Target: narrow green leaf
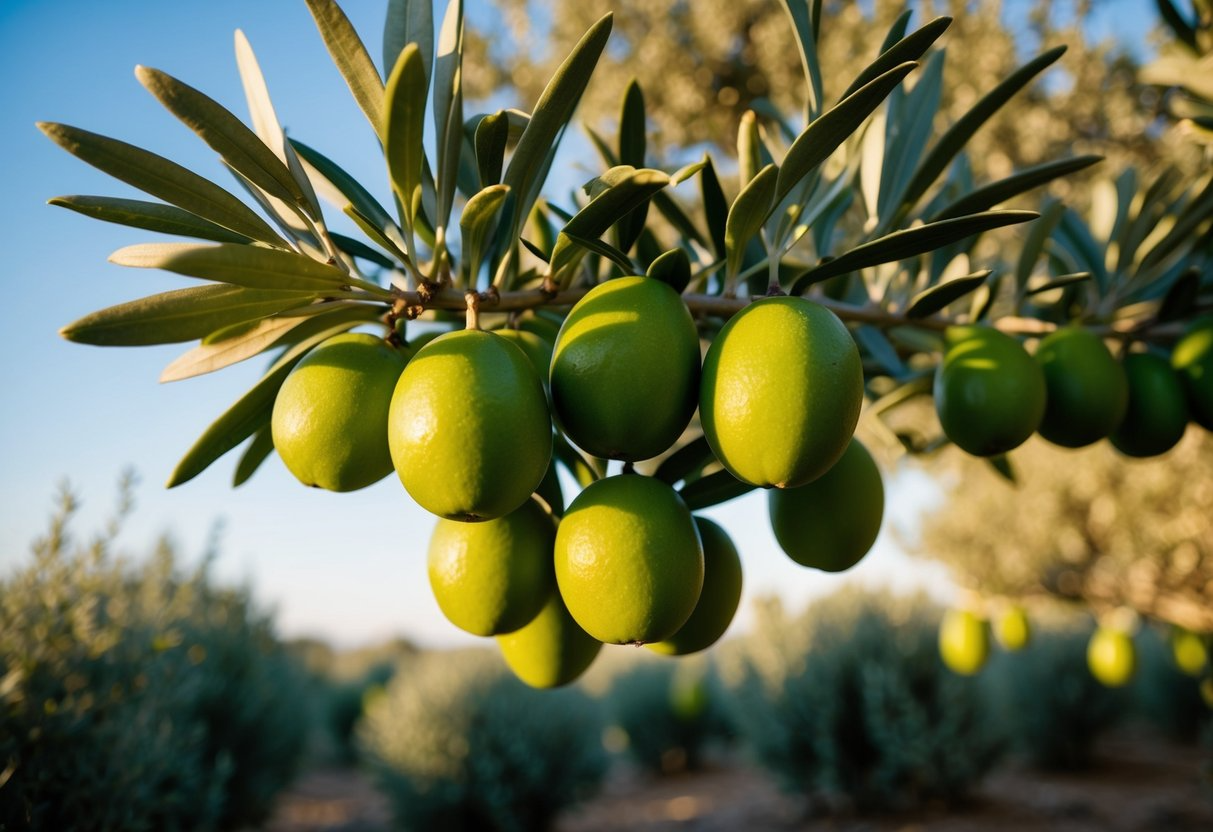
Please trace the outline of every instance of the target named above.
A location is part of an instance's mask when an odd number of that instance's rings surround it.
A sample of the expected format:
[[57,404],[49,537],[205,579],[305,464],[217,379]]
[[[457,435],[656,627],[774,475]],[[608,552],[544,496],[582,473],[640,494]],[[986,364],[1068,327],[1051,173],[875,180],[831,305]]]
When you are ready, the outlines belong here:
[[66,125],[42,122],[37,125],[50,139],[85,162],[120,180],[197,216],[215,223],[245,237],[280,247],[286,247],[286,243],[264,220],[228,191],[167,159],[127,143]]
[[397,224],[383,207],[361,184],[335,163],[319,152],[300,142],[292,139],[290,143],[313,174],[332,191],[327,195],[341,210],[348,203],[374,226],[382,230],[390,228],[398,242],[403,239]]
[[[651,169],[634,169],[629,166],[620,166],[605,173],[600,179],[610,185],[568,221],[557,241],[552,254],[551,275],[560,283],[581,260],[580,241],[596,240],[619,219],[647,201],[669,183],[669,176],[663,172]],[[624,263],[631,262],[624,256]]]
[[387,81],[385,120],[383,130],[386,160],[391,181],[404,212],[406,226],[412,226],[422,186],[422,170],[425,162],[423,142],[426,96],[424,70],[419,50],[415,44],[407,44],[402,52]]
[[954,201],[933,216],[930,221],[946,219],[987,210],[1021,194],[1059,178],[1086,168],[1104,159],[1096,155],[1085,155],[1068,159],[1056,160],[1019,171],[1006,178],[982,187]]
[[808,87],[807,92],[806,110],[810,118],[820,112],[824,105],[823,80],[817,54],[817,35],[816,26],[819,22],[819,10],[816,17],[805,0],[782,0],[796,34],[796,40]]
[[1059,276],[1041,283],[1033,288],[1027,289],[1024,293],[1025,297],[1044,293],[1091,280],[1092,276],[1090,272],[1080,272]]
[[701,435],[684,445],[664,459],[659,465],[652,476],[672,486],[685,478],[694,471],[702,469],[716,459],[705,437]]
[[985,212],[964,217],[936,222],[892,233],[856,247],[800,275],[789,294],[800,295],[811,285],[827,278],[883,263],[895,262],[938,249],[971,236],[993,229],[1036,219],[1040,215],[1030,211],[1001,210]]
[[138,79],[166,108],[197,134],[233,168],[258,187],[289,204],[298,205],[305,201],[304,194],[282,160],[259,137],[228,110],[203,93],[159,70],[137,65],[135,72]]
[[905,317],[912,319],[923,318],[940,311],[956,300],[976,290],[985,283],[992,270],[983,270],[972,274],[955,278],[944,283],[932,286],[915,296],[905,310]]
[[[378,226],[371,219],[360,212],[351,204],[347,204],[344,209],[344,213],[372,240],[402,263],[407,262],[408,258],[400,239],[399,232],[395,227],[394,223],[387,227]],[[388,227],[395,231],[394,235],[389,236]]]
[[679,492],[684,502],[691,511],[697,511],[726,502],[754,490],[755,486],[738,480],[726,470],[721,470],[685,485]]
[[163,233],[190,237],[218,242],[249,243],[250,239],[174,206],[159,203],[111,197],[73,195],[51,198],[48,204],[66,208],[90,217],[104,221]]
[[269,423],[275,396],[289,372],[310,349],[328,338],[352,328],[354,324],[345,322],[293,345],[274,363],[260,381],[209,426],[179,462],[169,478],[166,487],[172,488],[194,478],[212,463]]
[[510,187],[515,196],[510,238],[514,238],[537,198],[543,175],[557,144],[575,109],[604,48],[612,27],[612,14],[607,14],[589,29],[557,70],[541,95],[519,140],[502,181]]
[[509,193],[509,186],[498,184],[486,188],[469,199],[465,206],[460,219],[460,224],[463,248],[462,253],[462,264],[465,270],[464,276],[468,286],[475,286],[482,262],[497,226],[499,215]]
[[776,194],[777,180],[780,174],[779,168],[772,164],[763,168],[741,191],[729,210],[725,226],[726,271],[728,283],[739,273],[746,247],[758,232],[772,209]]
[[743,188],[756,177],[759,172],[765,165],[763,160],[762,145],[755,114],[751,109],[743,113],[739,123],[737,141],[739,186]]
[[910,371],[901,358],[896,348],[888,337],[879,329],[870,325],[861,325],[853,330],[853,336],[861,351],[880,364],[884,371],[896,379],[902,380],[910,377]]
[[895,408],[919,396],[931,394],[933,385],[934,371],[912,377],[875,401],[867,411],[873,416],[878,416]]
[[620,267],[627,274],[633,274],[636,270],[635,265],[626,254],[610,244],[598,239],[583,237],[563,231],[558,236],[557,242],[566,258],[566,271],[580,262],[581,256],[576,251],[577,247],[610,260]]
[[546,264],[550,263],[551,256],[549,251],[547,251],[539,245],[530,241],[524,237],[520,237],[519,241],[527,250],[537,258]]
[[675,248],[665,252],[651,263],[646,273],[648,277],[659,280],[670,286],[680,293],[685,290],[691,279],[691,266],[689,257],[686,251],[680,248]]
[[69,341],[102,346],[139,346],[196,340],[224,326],[258,319],[310,303],[316,297],[313,293],[245,289],[229,285],[203,285],[161,293],[94,312],[62,328],[59,333]]
[[[877,59],[860,72],[839,99],[845,99],[876,78],[906,62],[918,61],[951,24],[953,18],[946,16],[941,16],[930,21],[914,32],[901,38],[884,49]],[[891,32],[896,34],[898,24],[903,32],[910,14],[909,10],[901,16]]]
[[902,206],[909,207],[915,205],[979,128],[1012,97],[1045,69],[1059,59],[1065,51],[1066,46],[1060,46],[1046,52],[1019,68],[983,97],[953,125],[938,140],[918,167],[902,199]]
[[385,269],[394,269],[398,265],[394,261],[377,250],[370,247],[360,240],[335,232],[330,232],[329,235],[338,249],[351,256],[368,261]]
[[482,188],[500,182],[509,132],[508,118],[502,110],[482,118],[475,130],[474,143],[477,167]]
[[248,105],[254,132],[286,166],[291,177],[304,197],[303,209],[314,219],[322,219],[322,213],[314,188],[294,150],[287,140],[270,98],[266,82],[250,43],[242,31],[237,29],[235,35],[235,48],[237,63]]
[[724,259],[726,255],[725,239],[729,204],[726,200],[720,181],[711,158],[705,154],[706,164],[700,175],[701,197],[710,239],[715,253],[718,259]]
[[676,186],[689,179],[693,176],[701,171],[707,165],[707,158],[705,157],[697,162],[688,164],[679,169],[671,175],[670,182],[672,186]]
[[[671,224],[678,233],[689,240],[693,240],[703,247],[708,245],[703,233],[694,223],[688,214],[673,198],[669,193],[662,191],[654,195],[652,202],[654,206],[663,217]],[[671,184],[676,184],[673,177],[671,177]]]
[[383,307],[352,301],[339,301],[312,305],[296,310],[303,314],[265,318],[259,321],[250,329],[219,340],[210,340],[184,353],[165,367],[158,381],[165,383],[203,375],[230,366],[259,354],[287,340],[298,342],[317,332],[327,331],[339,322],[368,323],[375,321],[383,312]]
[[449,0],[439,36],[434,78],[434,93],[433,110],[436,132],[437,163],[436,188],[436,210],[432,218],[436,227],[445,228],[448,224],[456,187],[459,162],[463,139],[463,98],[461,77],[462,65],[464,21],[462,0]]
[[918,63],[908,61],[882,74],[822,114],[808,125],[789,149],[780,168],[774,202],[781,202],[787,194],[828,158],[848,138],[855,133],[867,118]]
[[913,13],[913,9],[906,9],[897,17],[887,33],[882,43],[878,54],[882,55],[906,36],[906,32]]
[[633,78],[626,88],[622,105],[618,142],[618,155],[619,163],[639,168],[644,166],[646,153],[646,113],[643,93],[637,81]]
[[109,259],[115,264],[139,268],[157,268],[188,276],[255,289],[306,291],[321,293],[337,289],[345,284],[347,277],[340,269],[293,252],[235,244],[155,243],[129,246],[114,252]]
[[1022,298],[1031,275],[1045,245],[1065,210],[1065,206],[1058,201],[1048,201],[1041,208],[1041,219],[1030,227],[1017,264],[1015,279],[1017,297]]
[[1105,251],[1097,242],[1083,219],[1071,209],[1066,209],[1053,233],[1053,241],[1067,251],[1078,265],[1078,268],[1091,273],[1101,295],[1107,292],[1109,281],[1105,260]]
[[883,229],[895,218],[896,208],[932,136],[935,117],[940,110],[943,87],[943,76],[946,53],[942,48],[933,52],[926,60],[913,89],[907,93],[897,89],[890,95],[887,116],[886,144],[884,153],[885,165],[880,174],[881,181],[877,203],[878,230]]
[[384,134],[384,84],[365,46],[346,15],[334,0],[306,0],[308,6],[330,55],[361,109],[382,142],[386,141]]
[[1195,239],[1197,230],[1213,213],[1213,178],[1204,185],[1200,193],[1192,199],[1179,215],[1173,227],[1142,257],[1140,267],[1141,271],[1147,271],[1161,264],[1184,243],[1190,243]]
[[389,0],[384,29],[383,44],[383,70],[385,77],[396,64],[400,53],[408,43],[417,43],[427,79],[432,77],[431,69],[434,62],[434,39],[433,0]]
[[234,472],[232,484],[233,488],[241,486],[250,478],[275,449],[270,428],[268,424],[263,426],[254,433],[252,439],[242,455]]

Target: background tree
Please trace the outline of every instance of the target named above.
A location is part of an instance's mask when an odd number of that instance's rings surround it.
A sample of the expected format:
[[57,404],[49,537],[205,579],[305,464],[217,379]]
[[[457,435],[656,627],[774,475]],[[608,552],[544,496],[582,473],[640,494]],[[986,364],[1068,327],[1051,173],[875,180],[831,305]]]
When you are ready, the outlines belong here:
[[[514,87],[521,101],[533,101],[554,68],[589,25],[610,8],[616,15],[612,45],[582,103],[580,119],[597,126],[616,118],[620,92],[634,76],[643,88],[650,115],[651,141],[658,154],[705,143],[730,150],[735,144],[739,120],[746,110],[794,112],[803,107],[806,86],[784,4],[760,0],[580,0],[556,3],[548,12],[529,0],[492,0],[502,13],[491,29],[469,30],[467,87],[470,94],[482,98]],[[1122,43],[1092,40],[1084,29],[1096,4],[1093,0],[1078,0],[1071,16],[1046,0],[1009,4],[996,0],[926,0],[915,13],[916,25],[943,13],[954,18],[944,42],[949,54],[936,130],[950,124],[1021,63],[1025,54],[1064,44],[1069,48],[1048,82],[1018,96],[972,139],[967,149],[974,172],[994,179],[1070,152],[1104,154],[1105,168],[1119,170],[1130,163],[1150,167],[1163,157],[1189,172],[1197,170],[1201,155],[1182,136],[1151,131],[1161,96],[1138,81],[1138,66]],[[878,0],[872,5],[826,0],[819,49],[828,98],[836,95],[880,49],[876,32],[885,32],[904,8],[901,2]],[[1058,194],[1082,188],[1083,175],[1057,183]],[[499,25],[508,26],[514,37],[495,36]]]
[[1017,482],[1014,486],[982,460],[951,453],[945,508],[925,518],[920,548],[923,555],[946,562],[963,585],[982,592],[1020,598],[1050,596],[1087,602],[1097,614],[1121,606],[1199,632],[1213,631],[1213,439],[1193,425],[1184,440],[1166,456],[1136,461],[1118,455],[1107,443],[1071,452],[1034,439],[1013,454]]

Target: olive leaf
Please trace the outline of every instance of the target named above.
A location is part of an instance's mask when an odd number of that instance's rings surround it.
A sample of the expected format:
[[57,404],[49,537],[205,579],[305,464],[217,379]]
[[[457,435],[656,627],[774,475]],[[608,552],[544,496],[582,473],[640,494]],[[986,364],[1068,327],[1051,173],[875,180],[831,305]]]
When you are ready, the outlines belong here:
[[434,56],[433,0],[389,0],[385,21],[383,40],[383,71],[386,76],[396,64],[400,53],[407,44],[414,43],[418,46],[426,78],[430,79]]
[[756,174],[752,180],[743,188],[729,209],[725,224],[724,245],[726,256],[726,280],[729,286],[739,272],[748,244],[759,231],[773,207],[779,170],[775,164],[769,164]]
[[685,484],[678,492],[690,511],[696,511],[726,502],[754,490],[755,486],[738,480],[726,470],[722,470]]
[[384,133],[384,84],[366,48],[346,15],[334,0],[305,0],[330,55],[358,104],[381,142],[385,142]]
[[37,126],[52,140],[83,161],[120,180],[199,217],[208,220],[240,235],[283,248],[288,245],[267,223],[234,195],[212,182],[165,158],[121,141],[62,124],[40,122]]
[[946,219],[987,210],[1012,198],[1061,177],[1086,168],[1101,161],[1103,157],[1095,155],[1087,155],[1053,161],[1022,170],[1003,179],[974,190],[941,209],[932,216],[931,221]]
[[701,470],[716,459],[705,437],[700,435],[673,452],[660,463],[652,476],[671,485],[687,478],[694,471]]
[[110,256],[110,261],[119,265],[140,268],[157,268],[192,277],[201,278],[254,289],[269,289],[322,292],[340,289],[349,279],[340,269],[293,252],[225,243],[213,244],[191,243],[153,243],[132,245],[118,250]]
[[498,222],[499,216],[509,194],[508,186],[498,184],[484,189],[469,199],[464,208],[460,221],[463,249],[462,266],[465,270],[464,275],[468,286],[475,286],[480,267]]
[[260,319],[288,309],[303,306],[314,300],[316,295],[310,292],[259,290],[221,284],[209,284],[165,292],[96,311],[62,328],[59,334],[74,342],[105,346],[137,346],[192,341],[226,326]]
[[675,291],[680,293],[685,290],[691,279],[691,265],[689,256],[684,249],[676,248],[665,252],[652,261],[646,273],[648,277],[659,280],[672,287]]
[[501,178],[505,153],[509,136],[509,121],[503,110],[494,114],[485,116],[480,120],[475,129],[474,144],[477,168],[482,188],[498,183]]
[[389,77],[386,88],[386,107],[383,131],[386,161],[392,184],[403,210],[406,227],[412,227],[422,187],[422,171],[425,164],[423,142],[426,96],[424,69],[418,47],[409,43],[401,52],[398,60]]
[[172,205],[131,199],[97,196],[72,195],[52,198],[47,203],[65,208],[99,220],[162,233],[220,242],[239,243],[250,243],[251,239]]
[[1079,272],[1059,276],[1055,278],[1045,281],[1032,288],[1025,290],[1024,297],[1040,294],[1091,280],[1092,276],[1089,272]]
[[449,0],[439,36],[434,75],[434,92],[433,109],[436,131],[437,163],[436,186],[436,207],[432,218],[436,227],[445,228],[449,220],[456,184],[463,139],[463,97],[461,80],[464,24],[462,0]]
[[992,270],[987,269],[971,274],[954,278],[943,283],[930,287],[916,295],[906,307],[905,316],[911,319],[918,319],[927,317],[946,308],[948,305],[984,285]]

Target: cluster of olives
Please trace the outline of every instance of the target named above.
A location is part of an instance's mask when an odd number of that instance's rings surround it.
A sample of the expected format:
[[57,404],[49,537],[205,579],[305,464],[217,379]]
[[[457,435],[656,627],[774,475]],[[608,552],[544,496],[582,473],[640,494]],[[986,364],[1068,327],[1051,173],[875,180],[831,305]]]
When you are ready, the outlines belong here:
[[1040,340],[1034,355],[1029,355],[1019,341],[988,326],[955,326],[946,331],[946,351],[935,378],[934,394],[937,411],[946,436],[960,448],[976,456],[993,456],[1012,450],[1036,432],[1050,442],[1068,448],[1084,447],[1107,437],[1118,451],[1133,458],[1164,454],[1181,439],[1190,419],[1213,431],[1213,316],[1194,320],[1168,359],[1154,352],[1130,352],[1119,362],[1097,334],[1077,326],[1062,327]]
[[[461,329],[401,348],[365,333],[336,336],[311,351],[289,375],[276,398],[271,425],[274,445],[288,468],[304,483],[341,492],[364,487],[395,470],[412,499],[439,518],[429,549],[429,578],[438,604],[451,623],[473,634],[496,637],[508,664],[523,680],[539,688],[566,684],[587,669],[603,643],[645,645],[660,653],[680,655],[703,650],[721,637],[735,614],[741,591],[741,565],[735,545],[718,525],[692,514],[672,484],[631,471],[633,463],[660,457],[679,442],[697,410],[706,440],[721,465],[740,481],[769,489],[770,521],[780,544],[796,562],[836,572],[851,567],[871,548],[881,525],[884,493],[877,465],[853,435],[863,399],[862,365],[848,328],[831,312],[806,299],[782,296],[759,299],[726,322],[702,357],[697,324],[678,293],[662,281],[629,276],[602,283],[585,294],[559,325],[534,317],[527,329]],[[591,457],[625,462],[623,472],[592,481],[564,509],[553,463],[554,429]]]
[[[991,646],[991,629],[995,640],[1005,651],[1014,652],[1026,647],[1031,637],[1031,628],[1025,611],[1019,605],[1007,605],[994,617],[988,620],[972,609],[949,610],[940,622],[939,649],[943,661],[954,673],[973,676],[983,668],[989,657]],[[1114,615],[1092,633],[1087,645],[1087,665],[1093,677],[1105,686],[1114,688],[1126,686],[1136,673],[1137,653],[1133,633],[1137,617]],[[1175,627],[1170,636],[1171,657],[1176,668],[1190,677],[1202,677],[1209,662],[1208,649],[1200,635]],[[1213,707],[1213,681],[1206,679],[1201,694]]]

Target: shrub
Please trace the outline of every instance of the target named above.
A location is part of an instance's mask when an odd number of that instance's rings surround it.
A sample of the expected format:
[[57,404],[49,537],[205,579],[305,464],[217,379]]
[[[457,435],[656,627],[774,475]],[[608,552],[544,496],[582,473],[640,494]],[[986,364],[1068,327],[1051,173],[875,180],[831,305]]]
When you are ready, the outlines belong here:
[[1168,633],[1154,626],[1142,627],[1136,638],[1138,661],[1138,673],[1133,688],[1136,706],[1140,712],[1172,738],[1183,742],[1198,743],[1205,726],[1213,722],[1213,714],[1201,695],[1200,688],[1201,679],[1184,674],[1176,664]]
[[637,763],[658,774],[701,768],[706,752],[713,743],[720,744],[731,740],[733,731],[723,689],[713,665],[702,659],[692,661],[648,660],[622,672],[612,680],[607,700],[613,720],[628,737],[627,751]]
[[[35,562],[0,583],[0,652],[5,666],[0,691],[0,761],[9,776],[0,779],[0,828],[154,830],[237,828],[263,820],[273,796],[293,773],[305,740],[305,713],[296,694],[300,676],[274,637],[269,619],[254,609],[246,591],[212,587],[205,565],[188,577],[179,572],[171,545],[162,543],[151,560],[138,569],[111,554],[118,522],[86,548],[72,550],[67,528],[76,503],[66,493],[47,537],[35,545]],[[124,511],[129,508],[129,490],[124,490]]]
[[527,687],[506,671],[497,656],[478,651],[427,653],[404,661],[383,693],[367,703],[365,718],[357,732],[392,806],[398,827],[410,830],[496,830],[503,832],[549,829],[557,813],[593,789],[606,771],[606,756],[601,744],[602,721],[597,702],[575,689],[540,692]]
[[998,723],[1004,726],[1013,749],[1026,755],[1034,766],[1051,769],[1080,769],[1090,765],[1092,748],[1096,738],[1112,724],[1123,711],[1126,695],[1124,690],[1106,688],[1092,676],[1087,664],[1086,651],[1093,630],[1089,622],[1039,631],[1028,646],[1016,653],[999,653],[993,658],[983,681]]
[[372,667],[356,679],[345,681],[323,680],[326,688],[324,720],[338,762],[348,765],[354,763],[357,758],[355,731],[357,723],[364,715],[365,701],[383,688],[390,680],[394,671],[394,666],[388,662]]
[[790,620],[772,603],[729,665],[736,724],[758,760],[773,772],[787,789],[804,792],[829,808],[865,811],[898,810],[936,800],[955,802],[988,770],[998,756],[999,744],[987,721],[975,681],[950,673],[940,662],[936,640],[939,612],[921,598],[905,599],[844,591],[815,605],[796,620]]

